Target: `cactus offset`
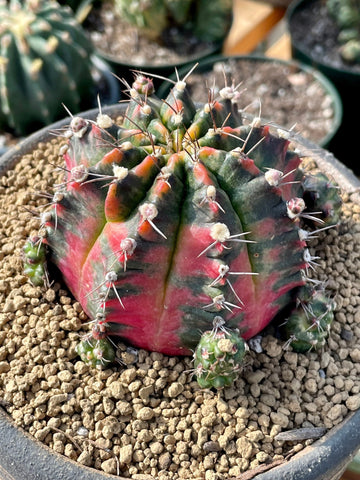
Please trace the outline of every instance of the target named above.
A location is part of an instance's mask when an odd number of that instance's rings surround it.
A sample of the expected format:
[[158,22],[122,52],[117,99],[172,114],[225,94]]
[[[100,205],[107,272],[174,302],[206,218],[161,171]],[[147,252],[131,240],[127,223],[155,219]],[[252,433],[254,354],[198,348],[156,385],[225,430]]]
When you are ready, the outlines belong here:
[[48,2],[41,0],[26,0],[22,2],[15,0],[0,0],[0,126],[6,129],[12,128],[18,135],[23,135],[52,122],[56,119],[64,116],[63,103],[72,111],[79,111],[86,96],[90,94],[94,84],[91,74],[91,62],[90,57],[92,50],[85,34],[68,7],[62,7],[54,1]]
[[203,388],[209,388],[213,387],[218,388],[231,385],[236,378],[241,368],[243,359],[246,352],[246,344],[236,331],[230,331],[224,328],[224,320],[220,317],[215,317],[213,330],[204,332],[201,337],[194,353],[194,365],[195,371],[199,385]]
[[[309,347],[315,345],[314,336],[318,335],[322,345],[325,328],[310,329],[302,317],[311,311],[311,300],[315,299],[314,316],[323,315],[324,292],[315,294],[322,288],[313,282],[305,294],[303,288],[316,259],[310,256],[306,241],[312,234],[303,228],[303,223],[314,223],[318,231],[330,228],[332,219],[337,221],[340,207],[337,188],[328,181],[313,181],[299,168],[300,158],[289,146],[289,140],[271,133],[257,118],[249,125],[244,125],[234,100],[238,92],[228,87],[221,90],[219,100],[212,99],[200,108],[196,108],[187,91],[185,81],[178,81],[167,98],[161,102],[154,94],[151,80],[139,75],[130,91],[131,98],[122,125],[117,128],[106,115],[100,114],[95,122],[74,116],[67,134],[69,143],[64,154],[67,173],[65,183],[56,190],[51,221],[47,218],[44,242],[48,245],[49,257],[59,268],[67,285],[93,322],[93,339],[102,340],[108,335],[119,336],[138,347],[171,355],[189,355],[195,350],[196,370],[201,385],[225,386],[236,376],[244,351],[242,342],[256,335],[277,315],[294,310],[290,320],[297,325],[290,334],[294,347],[301,333],[301,349],[308,336]],[[230,341],[222,342],[225,349],[232,343],[234,347],[218,357],[218,346],[203,346],[222,334]],[[215,354],[217,367],[209,370],[207,365],[198,366],[203,347],[212,358]],[[94,365],[90,346],[98,344],[87,337],[79,352]],[[103,347],[94,364],[106,363]],[[325,317],[328,324],[332,313],[331,301]],[[213,328],[214,321],[220,317],[224,323]],[[306,197],[312,201],[311,209],[306,207]]]

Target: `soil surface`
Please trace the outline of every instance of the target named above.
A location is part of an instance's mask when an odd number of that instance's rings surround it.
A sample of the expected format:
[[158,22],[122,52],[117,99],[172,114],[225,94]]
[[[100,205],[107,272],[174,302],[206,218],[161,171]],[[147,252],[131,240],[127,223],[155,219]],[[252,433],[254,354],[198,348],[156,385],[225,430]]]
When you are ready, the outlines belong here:
[[219,62],[214,65],[213,69],[205,73],[196,73],[196,69],[186,80],[190,92],[193,98],[200,102],[208,102],[208,91],[203,87],[214,88],[215,96],[224,85],[239,84],[239,92],[238,107],[248,113],[269,120],[273,123],[291,129],[316,143],[321,142],[334,125],[334,105],[331,97],[324,88],[312,74],[299,69],[298,67],[270,61],[265,62],[257,61],[229,59],[225,62]]
[[132,66],[136,65],[140,66],[149,65],[174,65],[186,61],[191,57],[195,57],[203,52],[214,48],[214,44],[209,42],[201,42],[188,31],[183,31],[176,28],[169,29],[165,31],[159,41],[151,40],[146,37],[140,35],[137,29],[123,20],[116,12],[112,4],[104,2],[100,8],[96,8],[90,13],[85,25],[88,32],[93,43],[98,50],[106,54],[117,58],[118,61]]
[[[318,264],[313,277],[327,282],[327,289],[336,301],[335,318],[327,344],[322,350],[301,354],[295,353],[278,337],[274,325],[252,341],[242,373],[233,386],[219,391],[201,390],[191,374],[192,363],[190,358],[169,357],[120,344],[118,348],[119,365],[100,371],[91,368],[77,358],[75,347],[79,340],[90,328],[81,307],[61,283],[55,282],[47,289],[32,286],[23,274],[22,247],[28,235],[39,232],[39,212],[49,200],[35,192],[52,192],[52,184],[61,182],[63,174],[53,166],[62,163],[58,142],[55,138],[50,144],[41,144],[33,154],[24,156],[15,168],[0,178],[0,401],[19,426],[59,453],[78,462],[102,471],[138,480],[153,478],[160,480],[194,479],[225,480],[252,469],[264,468],[273,461],[278,462],[306,446],[311,440],[300,439],[289,442],[276,436],[281,432],[292,429],[322,427],[326,430],[340,423],[350,412],[360,408],[360,207],[345,193],[341,224],[311,241],[310,252]],[[311,160],[303,159],[309,169],[315,167]]]
[[360,64],[355,64],[351,65],[343,61],[339,52],[339,44],[337,40],[339,29],[334,19],[330,17],[324,0],[316,0],[304,6],[292,16],[289,26],[294,43],[315,60],[323,64],[328,64],[335,68],[348,70],[356,72],[360,72]]

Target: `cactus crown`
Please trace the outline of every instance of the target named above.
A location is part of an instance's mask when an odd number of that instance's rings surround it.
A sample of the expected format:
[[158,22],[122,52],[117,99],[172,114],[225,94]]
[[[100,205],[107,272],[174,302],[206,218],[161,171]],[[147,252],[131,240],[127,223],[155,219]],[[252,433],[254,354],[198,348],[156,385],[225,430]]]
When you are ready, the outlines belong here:
[[63,104],[73,111],[78,111],[81,106],[81,102],[92,90],[94,83],[91,73],[91,55],[92,49],[81,27],[75,20],[74,16],[68,7],[62,7],[55,1],[47,2],[43,0],[26,0],[22,2],[15,0],[0,0],[0,126],[14,129],[17,134],[23,135],[52,122],[64,114]]
[[[117,335],[139,347],[172,355],[188,355],[195,351],[195,370],[202,386],[226,386],[235,378],[245,351],[244,341],[257,334],[277,315],[286,314],[292,327],[288,334],[294,347],[299,341],[302,350],[323,345],[332,317],[333,304],[326,298],[323,286],[309,280],[317,259],[311,255],[306,242],[311,233],[304,229],[304,222],[315,224],[317,231],[329,228],[337,222],[341,202],[336,187],[323,176],[305,174],[299,167],[300,159],[286,138],[274,134],[256,118],[246,126],[235,102],[238,96],[235,88],[225,87],[216,100],[210,92],[209,102],[198,109],[187,92],[186,79],[177,81],[166,99],[160,100],[154,93],[151,80],[140,74],[129,91],[130,101],[120,127],[116,126],[108,116],[100,112],[96,122],[74,116],[66,133],[69,143],[63,150],[67,172],[65,181],[55,192],[50,217],[42,218],[42,239],[49,251],[49,258],[59,267],[66,283],[92,320],[94,330],[79,349],[83,359],[95,365],[106,364],[113,356],[113,350],[105,348],[106,336]],[[34,251],[34,240],[24,250],[28,274],[34,264],[33,280],[41,276],[42,250]]]

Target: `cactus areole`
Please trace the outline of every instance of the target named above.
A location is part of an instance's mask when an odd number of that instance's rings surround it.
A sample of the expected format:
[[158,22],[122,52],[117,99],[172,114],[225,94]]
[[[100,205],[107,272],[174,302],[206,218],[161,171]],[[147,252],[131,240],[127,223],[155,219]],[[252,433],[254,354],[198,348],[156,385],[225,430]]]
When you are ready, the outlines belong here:
[[[79,348],[82,358],[95,365],[107,364],[106,348],[98,348],[94,355],[91,345],[102,345],[108,336],[118,336],[137,347],[170,355],[190,355],[195,350],[195,370],[202,378],[202,386],[222,386],[232,379],[245,350],[241,343],[259,333],[279,313],[285,312],[295,326],[288,336],[294,341],[299,334],[303,351],[323,344],[331,322],[333,305],[323,291],[323,286],[308,278],[316,262],[309,252],[306,241],[313,234],[304,228],[304,222],[313,223],[318,231],[337,223],[340,204],[337,188],[323,177],[310,176],[299,169],[300,157],[289,147],[290,141],[273,133],[256,118],[250,125],[244,125],[236,104],[237,90],[226,86],[216,99],[210,94],[208,103],[198,109],[188,94],[185,81],[177,81],[167,99],[159,100],[154,94],[151,80],[139,74],[130,90],[130,100],[121,127],[114,125],[110,118],[100,112],[96,122],[74,116],[67,132],[68,144],[63,149],[67,180],[55,190],[50,217],[44,215],[41,238],[26,247],[32,257],[26,263],[28,272],[33,261],[37,270],[36,283],[43,254],[34,255],[34,245],[39,241],[47,245],[48,259],[56,264],[69,288],[93,322],[92,332],[85,340],[88,346]],[[205,381],[215,361],[217,374],[225,379]],[[234,368],[218,368],[226,356]],[[318,289],[323,293],[316,296],[316,314],[310,302]],[[307,207],[304,198],[311,199],[311,208]]]

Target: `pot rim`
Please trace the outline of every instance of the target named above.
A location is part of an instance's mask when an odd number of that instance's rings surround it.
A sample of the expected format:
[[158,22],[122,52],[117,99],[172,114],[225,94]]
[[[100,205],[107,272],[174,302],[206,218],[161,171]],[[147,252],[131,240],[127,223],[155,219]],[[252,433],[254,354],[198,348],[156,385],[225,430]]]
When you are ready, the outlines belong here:
[[[275,63],[296,68],[304,71],[313,76],[319,83],[327,94],[331,96],[333,106],[334,114],[331,130],[317,143],[324,147],[329,144],[341,125],[343,117],[343,110],[342,101],[339,93],[333,82],[318,70],[306,64],[293,59],[289,60],[279,59],[265,56],[260,54],[238,55],[229,56],[220,54],[218,55],[213,55],[199,61],[198,65],[194,72],[201,73],[217,62],[221,62],[241,60],[260,62]],[[171,86],[166,80],[160,86],[157,91],[160,97],[163,99]],[[185,66],[177,70],[180,79],[184,77],[190,68]],[[171,80],[176,81],[176,73],[168,77]]]
[[221,49],[221,42],[214,42],[213,44],[208,46],[196,54],[190,55],[178,61],[169,63],[163,63],[155,64],[144,62],[145,63],[138,62],[134,62],[134,63],[130,60],[121,60],[116,56],[104,51],[97,48],[96,51],[98,57],[102,58],[106,61],[110,63],[115,64],[122,68],[125,68],[130,70],[134,69],[139,70],[144,70],[156,72],[156,71],[166,69],[166,70],[178,68],[192,63],[198,60],[209,56],[217,52]]
[[[55,473],[58,480],[72,480],[77,477],[83,480],[104,480],[108,479],[127,480],[123,477],[109,474],[80,464],[57,453],[16,425],[11,416],[4,410],[0,408],[0,477],[6,480],[22,480],[26,478],[35,478],[34,474],[42,480],[53,480]],[[283,464],[272,468],[267,472],[256,475],[253,480],[280,480],[287,478],[294,480],[313,480],[317,479],[336,480],[339,474],[343,472],[360,447],[360,409],[348,415],[341,423],[330,430],[321,438]],[[335,178],[340,187],[351,195],[352,200],[360,205],[360,181],[351,170],[337,160],[333,154],[294,133],[292,140],[301,144],[302,153],[312,156],[320,169]],[[0,159],[0,177],[15,166],[22,156],[36,147],[39,142],[49,141],[53,137],[53,133],[62,129],[70,123],[71,118],[67,117],[32,134],[7,152]],[[127,103],[122,103],[104,107],[101,112],[114,116],[124,113]],[[99,109],[92,109],[78,114],[87,119],[95,119]],[[341,457],[341,462],[337,461]]]

